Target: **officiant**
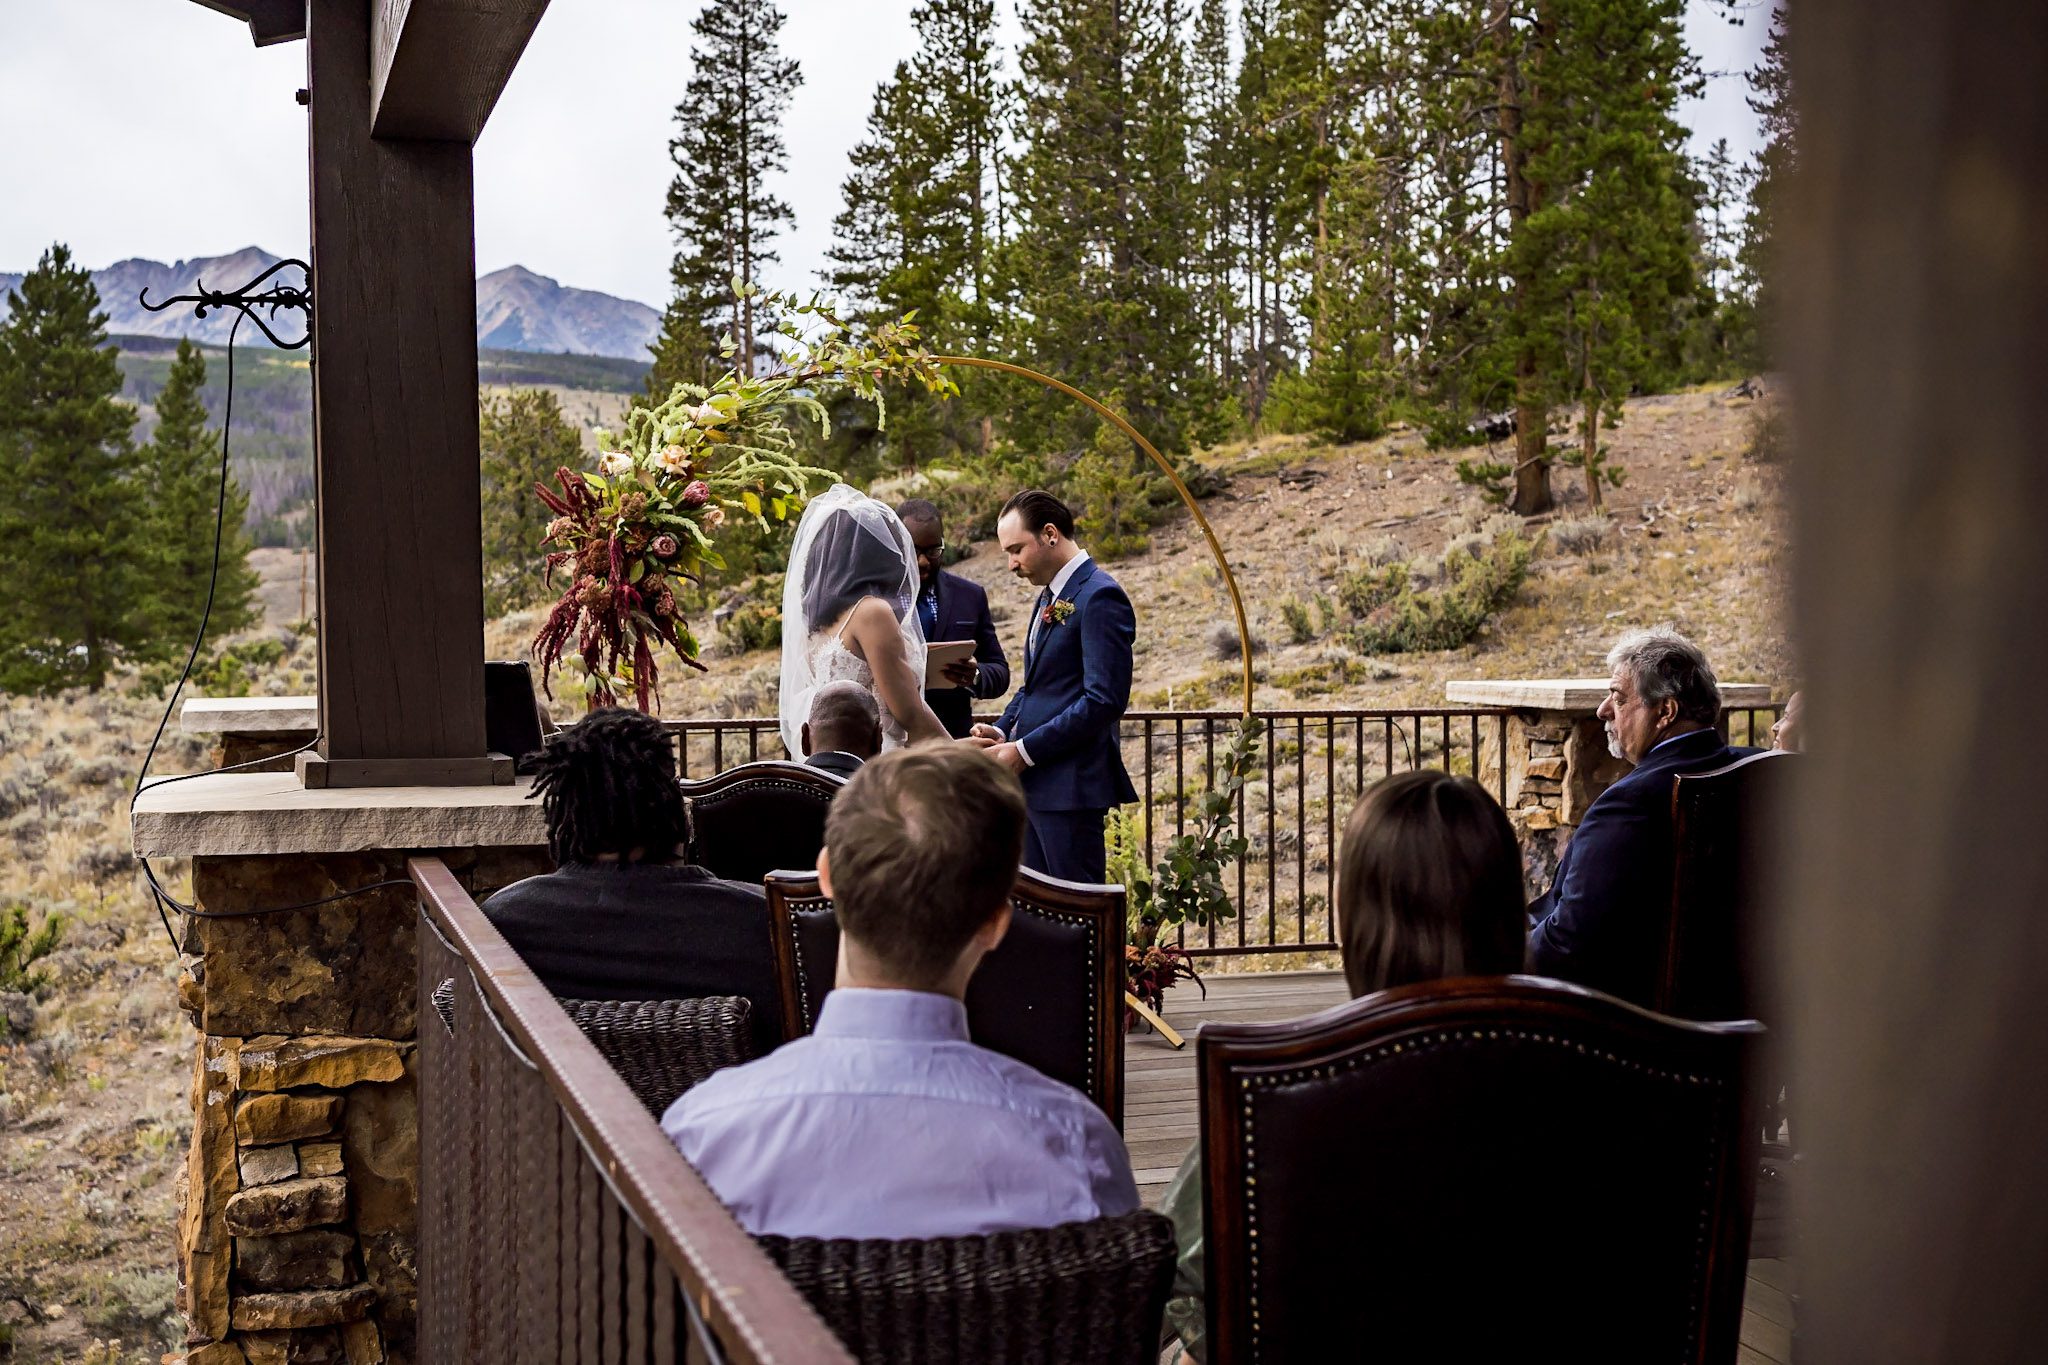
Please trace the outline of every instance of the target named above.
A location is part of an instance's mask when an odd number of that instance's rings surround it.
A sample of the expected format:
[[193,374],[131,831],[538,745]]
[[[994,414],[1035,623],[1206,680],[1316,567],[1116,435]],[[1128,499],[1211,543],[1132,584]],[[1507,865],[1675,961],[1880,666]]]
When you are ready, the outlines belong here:
[[927,643],[973,641],[973,656],[947,664],[941,672],[948,685],[929,689],[924,697],[949,733],[958,739],[969,734],[974,701],[1000,698],[1010,687],[1009,668],[991,616],[985,590],[970,580],[941,568],[945,547],[943,521],[937,506],[926,499],[911,499],[897,506],[897,515],[911,535],[919,576],[917,608]]

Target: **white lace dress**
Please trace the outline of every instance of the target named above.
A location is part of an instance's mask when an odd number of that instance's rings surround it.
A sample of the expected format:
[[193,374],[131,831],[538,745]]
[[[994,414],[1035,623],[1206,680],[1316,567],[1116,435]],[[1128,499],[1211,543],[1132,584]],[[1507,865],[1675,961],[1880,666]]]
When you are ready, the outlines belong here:
[[875,696],[882,727],[884,752],[907,744],[907,731],[893,715],[875,687],[873,673],[866,661],[846,648],[841,639],[845,626],[843,621],[837,631],[816,633],[810,642],[809,659],[814,682],[818,685],[833,681],[848,680],[855,682]]

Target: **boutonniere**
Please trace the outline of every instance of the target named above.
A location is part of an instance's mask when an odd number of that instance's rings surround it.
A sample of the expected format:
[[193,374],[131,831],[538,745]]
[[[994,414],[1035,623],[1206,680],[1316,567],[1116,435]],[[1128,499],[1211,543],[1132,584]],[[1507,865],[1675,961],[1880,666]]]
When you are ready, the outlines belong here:
[[1041,624],[1047,628],[1063,624],[1077,609],[1074,601],[1062,598],[1050,602],[1041,613]]

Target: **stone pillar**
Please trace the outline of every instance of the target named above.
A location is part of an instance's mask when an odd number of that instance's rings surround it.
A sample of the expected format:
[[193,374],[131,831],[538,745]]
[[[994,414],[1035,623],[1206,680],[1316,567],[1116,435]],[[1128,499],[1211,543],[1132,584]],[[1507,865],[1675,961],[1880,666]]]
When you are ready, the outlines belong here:
[[[1547,889],[1572,832],[1598,795],[1630,770],[1631,765],[1609,753],[1603,725],[1595,713],[1608,691],[1606,679],[1461,681],[1446,684],[1447,701],[1455,705],[1504,707],[1507,755],[1504,803],[1522,846],[1526,887],[1532,897]],[[1761,707],[1770,703],[1770,688],[1760,684],[1723,684],[1722,694],[1725,707]],[[1499,738],[1491,729],[1484,731],[1478,771],[1489,781],[1500,769]]]
[[[182,945],[180,1003],[198,1030],[193,1088],[194,1121],[177,1229],[180,1301],[188,1320],[186,1365],[265,1365],[269,1362],[399,1363],[414,1360],[419,1132],[415,1084],[416,900],[404,869],[411,852],[434,851],[479,899],[511,881],[548,870],[535,803],[515,804],[521,789],[491,788],[466,807],[464,790],[379,789],[308,793],[288,774],[211,776],[146,794],[136,811],[136,848],[151,855],[192,852],[194,896],[201,911],[238,917],[188,919]],[[301,904],[384,881],[395,884],[308,909],[241,915]],[[315,851],[275,851],[295,842]]]

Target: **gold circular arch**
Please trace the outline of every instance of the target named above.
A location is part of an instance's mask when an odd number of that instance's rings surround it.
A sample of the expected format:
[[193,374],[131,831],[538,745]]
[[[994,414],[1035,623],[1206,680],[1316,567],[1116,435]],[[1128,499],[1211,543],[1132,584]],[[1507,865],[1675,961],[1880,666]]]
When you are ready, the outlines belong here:
[[1132,439],[1151,461],[1165,474],[1204,535],[1231,602],[1240,643],[1242,714],[1249,719],[1253,711],[1254,687],[1251,644],[1246,615],[1238,585],[1215,532],[1175,468],[1128,420],[1095,398],[1073,386],[1051,376],[1014,363],[970,356],[937,355],[932,358],[941,365],[987,369],[1026,378],[1076,399],[1107,420]]

